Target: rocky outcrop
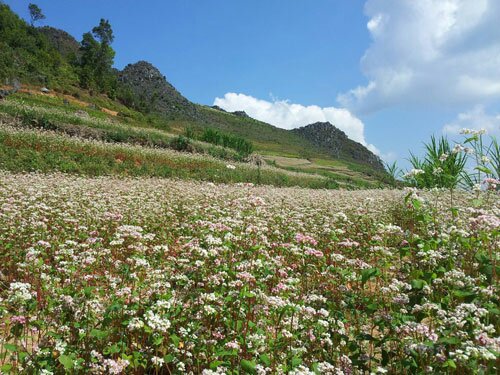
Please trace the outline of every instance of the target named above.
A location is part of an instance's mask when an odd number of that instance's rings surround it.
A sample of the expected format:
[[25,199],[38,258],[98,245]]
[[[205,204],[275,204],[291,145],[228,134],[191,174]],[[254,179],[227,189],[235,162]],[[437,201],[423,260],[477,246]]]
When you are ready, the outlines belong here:
[[122,91],[126,91],[131,94],[129,99],[132,103],[127,103],[140,110],[156,113],[168,116],[177,116],[196,117],[196,106],[180,94],[166,79],[157,68],[150,63],[145,61],[139,61],[139,62],[127,65],[122,71],[118,73],[118,80]]
[[211,108],[222,112],[228,112],[226,111],[222,108],[216,105],[212,105],[214,106],[211,106]]
[[346,159],[350,160],[370,166],[378,170],[383,171],[384,167],[382,162],[379,157],[374,154],[363,145],[348,138],[345,133],[328,122],[318,122],[306,126],[294,129],[292,131],[337,158]]
[[232,112],[232,114],[239,117],[244,117],[246,118],[251,117],[244,111],[236,111]]

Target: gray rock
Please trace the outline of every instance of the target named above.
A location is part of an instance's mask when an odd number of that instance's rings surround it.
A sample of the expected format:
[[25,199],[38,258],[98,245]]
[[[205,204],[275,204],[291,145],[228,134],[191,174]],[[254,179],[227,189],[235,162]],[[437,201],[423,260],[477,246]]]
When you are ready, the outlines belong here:
[[133,102],[129,104],[135,108],[145,112],[150,112],[162,114],[168,116],[173,116],[196,117],[196,106],[179,93],[166,79],[157,68],[148,62],[144,61],[140,61],[136,63],[127,65],[118,75],[118,79],[119,83],[123,89],[128,90],[133,94]]
[[371,166],[377,170],[383,171],[385,170],[382,162],[379,157],[374,154],[363,145],[348,138],[346,134],[328,122],[318,122],[307,126],[294,129],[292,131],[317,146],[321,148],[336,158],[350,159],[356,162]]
[[248,114],[244,111],[235,111],[231,113],[235,115],[235,116],[249,118]]

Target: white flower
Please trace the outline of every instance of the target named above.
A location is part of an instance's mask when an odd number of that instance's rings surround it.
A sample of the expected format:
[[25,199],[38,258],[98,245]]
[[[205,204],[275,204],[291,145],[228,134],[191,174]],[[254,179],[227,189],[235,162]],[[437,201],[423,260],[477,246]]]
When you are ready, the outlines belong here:
[[237,169],[235,168],[237,167],[231,164],[227,164],[226,167],[228,169],[233,170]]
[[162,367],[164,364],[164,359],[156,356],[153,356],[151,359],[152,363],[156,366],[158,367]]
[[22,303],[30,300],[33,298],[33,294],[34,293],[30,292],[31,285],[28,283],[16,282],[14,282],[10,284],[9,289],[10,294],[9,301],[13,303],[17,302],[21,302]]
[[437,175],[436,176],[441,174],[443,171],[444,170],[440,167],[436,167],[438,168],[434,168],[433,173],[433,175]]
[[421,169],[413,169],[407,173],[404,177],[414,177],[421,174],[425,173],[425,171]]
[[484,164],[490,163],[490,159],[486,156],[484,154],[481,158],[481,162]]

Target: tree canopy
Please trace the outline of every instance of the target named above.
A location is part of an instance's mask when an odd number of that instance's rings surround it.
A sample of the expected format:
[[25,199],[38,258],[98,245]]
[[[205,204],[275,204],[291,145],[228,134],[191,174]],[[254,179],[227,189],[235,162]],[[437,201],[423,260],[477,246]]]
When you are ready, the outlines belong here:
[[41,8],[37,5],[33,3],[30,3],[28,6],[29,11],[31,20],[31,25],[34,26],[35,22],[42,20],[46,18],[44,14],[42,12]]

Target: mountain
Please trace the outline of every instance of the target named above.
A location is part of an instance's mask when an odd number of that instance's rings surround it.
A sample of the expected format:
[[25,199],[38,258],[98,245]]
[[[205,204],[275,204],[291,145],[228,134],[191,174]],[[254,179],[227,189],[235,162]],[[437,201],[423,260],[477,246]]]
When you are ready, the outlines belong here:
[[133,64],[128,64],[123,70],[118,73],[118,81],[121,87],[121,90],[126,92],[126,103],[136,109],[144,111],[162,114],[168,117],[183,116],[196,116],[196,106],[183,96],[174,86],[170,84],[157,68],[150,63],[145,61],[140,61]]
[[62,88],[77,83],[77,76],[67,60],[53,45],[45,33],[29,25],[6,5],[0,1],[0,84],[16,81],[38,85],[49,85]]
[[368,165],[380,171],[384,171],[384,166],[381,159],[361,144],[348,138],[345,133],[328,122],[317,122],[303,127],[297,128],[291,131],[308,140],[318,147],[324,150],[334,157],[340,159],[346,159]]
[[[204,149],[212,156],[226,158],[238,151],[226,149],[228,144],[251,144],[252,148],[269,164],[291,173],[300,172],[323,178],[337,186],[374,187],[387,183],[388,177],[379,159],[362,145],[351,140],[342,132],[330,124],[313,124],[291,131],[251,118],[242,110],[230,113],[216,106],[211,107],[194,103],[182,95],[153,64],[143,60],[130,64],[120,71],[112,67],[115,51],[92,37],[91,33],[85,33],[81,43],[65,31],[48,26],[34,28],[0,1],[0,84],[1,96],[10,101],[25,105],[29,103],[40,110],[39,106],[53,107],[54,112],[36,120],[50,129],[60,129],[64,137],[76,135],[121,143],[189,151]],[[90,108],[102,113],[93,113],[94,117],[104,116],[118,127],[124,127],[119,132],[92,120],[87,127],[81,124],[81,119],[60,123],[58,111],[67,112],[71,107],[80,116],[86,115],[80,110]],[[0,108],[0,115],[24,116],[28,125],[34,123],[25,113],[7,105]],[[200,146],[199,142],[207,142],[208,132],[215,137],[217,148],[207,145]],[[12,87],[17,81],[23,85],[17,94]],[[107,31],[107,21],[101,20],[100,27]],[[0,142],[0,153],[7,146]],[[282,183],[292,183],[285,178]]]

